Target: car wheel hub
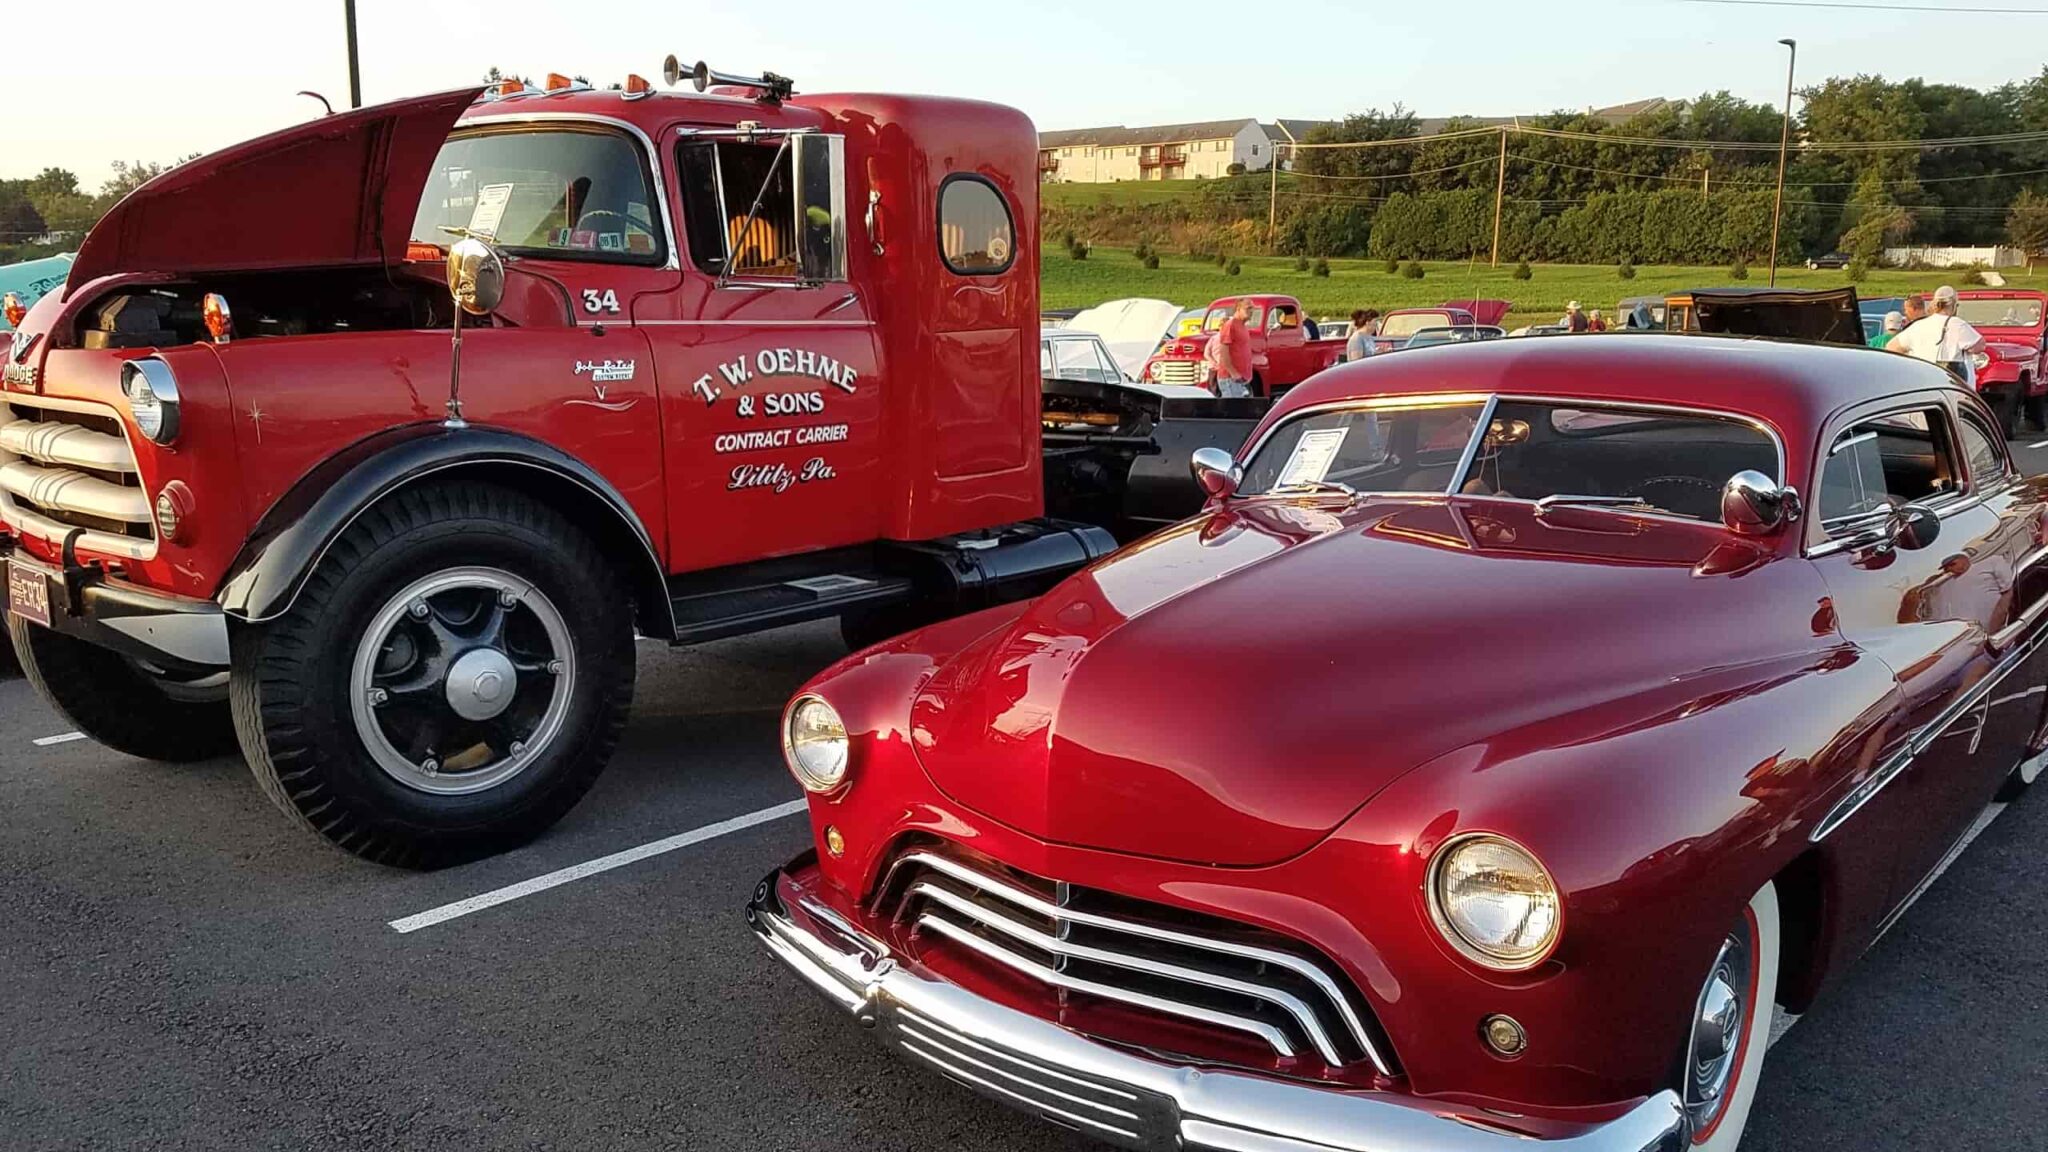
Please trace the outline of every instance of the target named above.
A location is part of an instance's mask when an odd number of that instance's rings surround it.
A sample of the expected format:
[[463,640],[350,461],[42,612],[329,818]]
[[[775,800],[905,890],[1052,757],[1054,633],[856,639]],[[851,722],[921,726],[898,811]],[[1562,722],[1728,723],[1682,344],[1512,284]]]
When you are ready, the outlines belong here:
[[1751,957],[1748,943],[1732,936],[1725,940],[1699,997],[1689,1047],[1685,1107],[1695,1133],[1710,1127],[1718,1118],[1738,1071],[1750,1017],[1745,998],[1751,983]]
[[529,583],[503,570],[474,567],[441,571],[413,582],[389,597],[361,634],[350,669],[351,715],[363,747],[386,774],[411,789],[437,795],[468,795],[498,787],[523,772],[552,744],[566,721],[577,666],[567,621],[548,598]]

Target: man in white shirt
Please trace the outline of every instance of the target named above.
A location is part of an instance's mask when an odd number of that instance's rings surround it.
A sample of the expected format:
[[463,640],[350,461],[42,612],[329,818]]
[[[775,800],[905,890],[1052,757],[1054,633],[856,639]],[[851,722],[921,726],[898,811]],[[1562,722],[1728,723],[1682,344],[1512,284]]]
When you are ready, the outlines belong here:
[[1957,316],[1958,294],[1954,287],[1944,285],[1934,292],[1931,312],[1902,330],[1885,346],[1887,350],[1913,356],[1932,363],[1956,366],[1966,384],[1975,387],[1975,369],[1970,360],[1971,355],[1984,350],[1987,341],[1974,327]]

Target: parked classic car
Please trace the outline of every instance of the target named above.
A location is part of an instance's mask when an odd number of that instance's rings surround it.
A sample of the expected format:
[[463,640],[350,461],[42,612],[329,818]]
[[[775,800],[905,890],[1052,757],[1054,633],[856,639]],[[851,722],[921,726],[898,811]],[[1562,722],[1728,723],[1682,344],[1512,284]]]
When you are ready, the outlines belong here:
[[1509,340],[1374,359],[1327,372],[1276,404],[1240,457],[1203,453],[1204,513],[1085,568],[1037,600],[962,617],[851,655],[806,685],[784,714],[784,753],[809,795],[816,846],[757,887],[749,920],[770,951],[900,1053],[996,1099],[1101,1139],[1143,1149],[1452,1150],[1733,1148],[1741,1139],[1778,1007],[1798,1013],[1908,906],[1994,794],[2032,781],[2043,745],[2048,485],[2018,477],[1982,401],[1930,364],[1869,350],[1655,333],[1628,340]]
[[1474,324],[1426,328],[1414,332],[1401,347],[1405,349],[1421,348],[1444,344],[1467,343],[1501,338],[1507,333],[1497,325]]
[[1979,288],[1959,292],[1957,316],[1977,328],[1987,341],[1986,349],[1977,355],[1975,386],[1998,415],[2007,438],[2018,438],[2023,429],[2022,418],[2038,427],[2048,426],[2048,357],[2048,294],[2038,290],[2003,288]]
[[1490,300],[1452,300],[1434,308],[1407,308],[1390,310],[1380,318],[1375,335],[1375,351],[1390,351],[1404,346],[1409,337],[1426,328],[1474,325],[1496,325],[1511,310],[1509,301]]
[[1266,293],[1216,299],[1206,310],[1200,330],[1195,335],[1163,341],[1138,378],[1146,382],[1213,387],[1205,355],[1209,335],[1221,327],[1241,299],[1250,304],[1246,324],[1252,355],[1251,394],[1271,399],[1337,362],[1344,349],[1344,340],[1310,332],[1300,303],[1294,297]]

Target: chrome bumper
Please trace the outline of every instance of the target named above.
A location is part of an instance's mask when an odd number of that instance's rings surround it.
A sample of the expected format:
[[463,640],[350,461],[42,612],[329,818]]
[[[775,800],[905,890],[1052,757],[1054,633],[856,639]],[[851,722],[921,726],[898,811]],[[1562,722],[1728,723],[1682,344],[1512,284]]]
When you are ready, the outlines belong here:
[[85,581],[67,580],[64,569],[32,559],[20,551],[0,550],[0,621],[7,612],[5,592],[11,572],[27,573],[44,582],[50,597],[50,629],[151,663],[171,672],[195,676],[226,672],[230,659],[226,616],[214,602],[166,595],[100,577]]
[[1114,1144],[1161,1152],[1202,1149],[1218,1152],[1527,1152],[1538,1143],[1548,1152],[1672,1152],[1686,1144],[1685,1122],[1676,1093],[1663,1091],[1615,1120],[1572,1137],[1547,1142],[1484,1127],[1393,1094],[1326,1089],[1244,1073],[1213,1071],[1169,1063],[1096,1042],[1028,1014],[986,1000],[899,957],[806,891],[794,865],[772,874],[757,887],[748,909],[749,923],[769,951],[894,1049],[999,1102]]

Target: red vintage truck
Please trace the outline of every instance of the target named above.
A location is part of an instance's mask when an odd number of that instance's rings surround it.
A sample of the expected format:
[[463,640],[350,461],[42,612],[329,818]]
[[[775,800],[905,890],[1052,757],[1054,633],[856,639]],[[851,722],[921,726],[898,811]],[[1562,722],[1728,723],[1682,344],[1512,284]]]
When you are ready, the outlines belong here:
[[[123,200],[85,239],[66,285],[30,309],[7,351],[0,391],[0,556],[12,645],[39,690],[92,738],[145,759],[188,760],[240,749],[266,792],[291,818],[353,853],[398,865],[429,866],[496,851],[537,834],[574,805],[609,759],[633,699],[635,632],[679,644],[837,615],[860,643],[924,619],[1032,594],[1115,545],[1103,527],[1045,515],[1065,503],[1113,516],[1123,468],[1157,453],[1160,397],[1105,382],[1046,394],[1039,376],[1037,133],[1022,112],[967,100],[881,95],[794,96],[786,78],[719,78],[698,66],[696,92],[662,92],[635,76],[608,92],[565,79],[455,91],[334,115],[182,165]],[[1047,444],[1041,428],[1053,416],[1088,431]]]
[[1254,397],[1272,398],[1339,361],[1344,349],[1343,339],[1309,339],[1305,329],[1303,308],[1293,296],[1264,294],[1217,299],[1208,307],[1198,335],[1166,341],[1143,369],[1144,382],[1213,388],[1212,374],[1203,358],[1209,336],[1219,329],[1241,299],[1250,305],[1247,327],[1252,338],[1254,372],[1251,392]]
[[2048,324],[2044,324],[2044,311],[2048,311],[2048,293],[2035,290],[1991,288],[1960,291],[1957,316],[1979,330],[1988,343],[1976,367],[1976,388],[1998,415],[2008,438],[2018,438],[2024,420],[2048,428],[2048,413],[2044,413],[2044,400],[2048,400]]

